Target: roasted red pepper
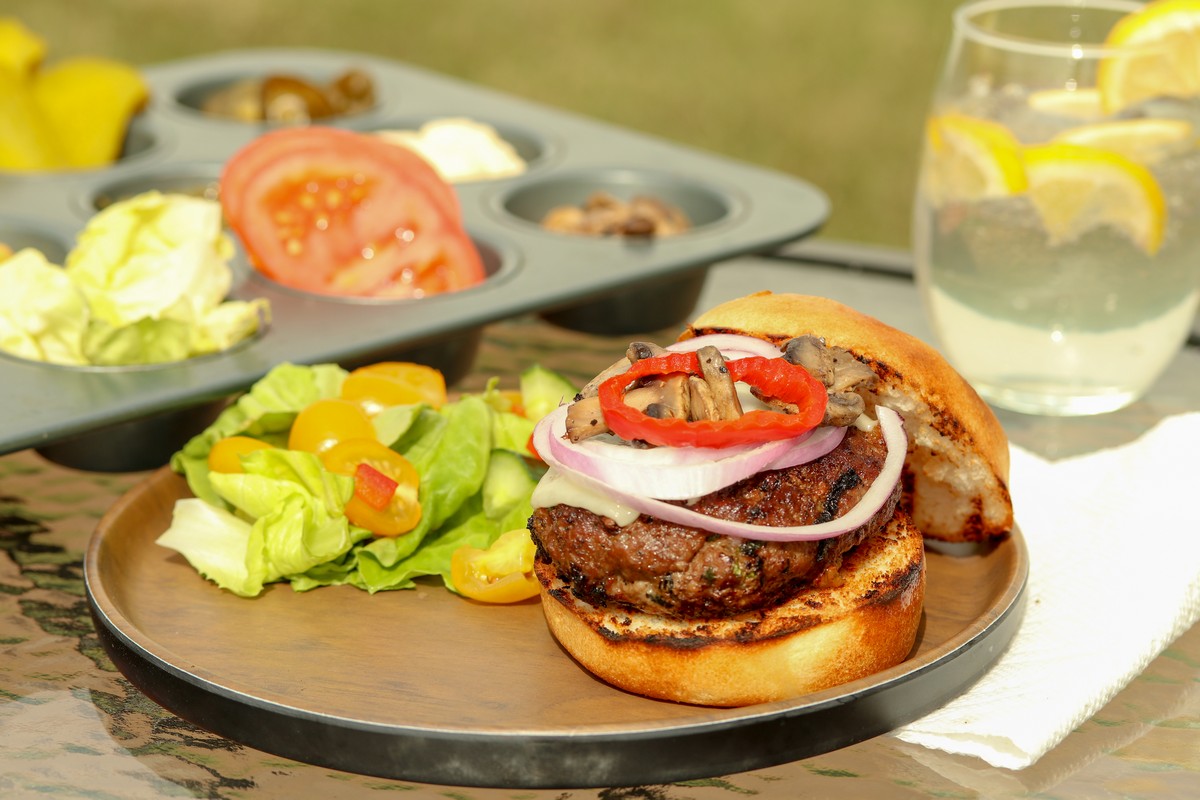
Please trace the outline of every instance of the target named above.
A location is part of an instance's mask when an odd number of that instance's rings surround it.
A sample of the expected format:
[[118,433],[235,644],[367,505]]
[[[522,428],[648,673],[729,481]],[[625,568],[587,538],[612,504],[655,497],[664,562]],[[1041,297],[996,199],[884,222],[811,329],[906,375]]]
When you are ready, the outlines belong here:
[[388,507],[392,500],[399,483],[365,462],[357,465],[355,469],[355,495],[370,507],[376,510],[381,510]]
[[701,375],[699,360],[695,352],[669,354],[635,362],[629,370],[602,383],[597,392],[606,423],[613,432],[628,440],[640,440],[660,446],[725,447],[733,445],[771,441],[798,436],[816,427],[823,419],[828,400],[824,385],[815,379],[803,368],[780,358],[748,357],[725,362],[732,380],[753,386],[764,396],[795,405],[798,409],[797,414],[763,410],[752,410],[733,420],[695,420],[653,418],[624,402],[624,395],[635,382],[644,377],[676,374]]

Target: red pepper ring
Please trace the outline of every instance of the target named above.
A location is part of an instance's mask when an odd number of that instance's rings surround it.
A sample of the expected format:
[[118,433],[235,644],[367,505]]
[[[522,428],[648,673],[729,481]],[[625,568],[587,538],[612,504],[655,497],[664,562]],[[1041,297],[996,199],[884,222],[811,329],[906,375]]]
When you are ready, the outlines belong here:
[[606,424],[617,435],[628,440],[640,440],[660,446],[723,447],[793,438],[815,428],[823,419],[828,399],[824,385],[812,377],[808,371],[781,358],[748,357],[725,362],[731,378],[736,382],[743,382],[757,389],[765,396],[796,405],[799,410],[794,414],[763,410],[752,410],[734,420],[696,420],[653,418],[624,402],[624,395],[638,379],[649,376],[678,374],[701,375],[699,360],[695,352],[682,352],[635,361],[630,369],[603,382],[597,391]]

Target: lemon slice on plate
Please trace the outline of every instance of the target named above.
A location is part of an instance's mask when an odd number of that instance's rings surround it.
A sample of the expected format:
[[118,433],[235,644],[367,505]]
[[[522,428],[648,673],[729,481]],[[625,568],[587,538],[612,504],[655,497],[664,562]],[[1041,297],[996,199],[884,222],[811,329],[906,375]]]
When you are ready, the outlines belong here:
[[1157,97],[1191,97],[1200,95],[1200,0],[1156,0],[1121,19],[1110,32],[1104,44],[1123,50],[1121,54],[1105,58],[1098,67],[1097,82],[1106,111],[1117,111],[1141,101]]
[[1145,252],[1152,255],[1161,247],[1167,214],[1165,198],[1153,175],[1144,166],[1116,153],[1075,144],[1047,144],[1027,148],[1024,153],[1029,195],[1054,245],[1069,242],[1096,228],[1107,225],[1119,230]]
[[1184,152],[1197,144],[1195,128],[1190,122],[1180,119],[1137,118],[1082,125],[1065,130],[1054,136],[1052,142],[1083,145],[1113,152],[1145,165],[1155,164],[1167,157]]
[[1021,157],[1020,144],[1009,130],[999,123],[954,112],[948,112],[931,118],[926,127],[927,142],[930,156],[928,161],[927,184],[929,194],[935,205],[947,200],[971,200],[1016,194],[1025,190],[1027,183]]

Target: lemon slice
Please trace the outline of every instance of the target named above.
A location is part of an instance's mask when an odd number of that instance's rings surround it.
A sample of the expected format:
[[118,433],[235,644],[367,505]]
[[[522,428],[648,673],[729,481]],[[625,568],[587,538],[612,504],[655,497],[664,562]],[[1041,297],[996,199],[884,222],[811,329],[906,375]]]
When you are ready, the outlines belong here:
[[1120,55],[1105,58],[1098,66],[1097,82],[1106,111],[1114,112],[1144,100],[1162,96],[1189,97],[1200,95],[1200,0],[1156,0],[1122,18],[1110,32],[1105,44],[1123,50]]
[[1030,195],[1053,244],[1067,243],[1096,228],[1107,225],[1119,230],[1148,254],[1154,254],[1161,247],[1167,214],[1165,198],[1153,175],[1144,166],[1116,153],[1074,144],[1048,144],[1026,148],[1024,155]]
[[1050,89],[1033,92],[1028,98],[1028,105],[1034,110],[1044,113],[1075,119],[1092,119],[1104,116],[1104,109],[1099,89],[1094,88],[1064,89]]
[[935,204],[948,200],[972,200],[988,197],[1006,196],[1022,192],[1027,185],[1018,142],[1011,132],[999,123],[954,112],[949,112],[930,118],[926,130],[929,155],[927,178],[928,191]]
[[1104,122],[1078,126],[1063,131],[1053,137],[1054,142],[1083,145],[1113,152],[1145,165],[1153,165],[1167,157],[1179,154],[1195,146],[1197,142],[1194,126],[1186,120],[1178,119],[1139,118]]

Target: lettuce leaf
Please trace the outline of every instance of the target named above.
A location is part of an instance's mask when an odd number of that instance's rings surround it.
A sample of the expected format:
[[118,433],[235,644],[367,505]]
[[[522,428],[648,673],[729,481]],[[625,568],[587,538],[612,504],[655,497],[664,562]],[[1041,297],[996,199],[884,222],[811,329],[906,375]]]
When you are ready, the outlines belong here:
[[135,323],[142,319],[172,319],[198,325],[207,311],[221,304],[232,288],[232,271],[228,263],[235,251],[231,238],[223,232],[220,203],[191,196],[150,191],[110,205],[90,219],[66,260],[67,273],[87,296],[95,317],[117,328]]
[[264,440],[278,446],[285,446],[288,432],[298,412],[317,400],[338,396],[347,372],[337,365],[329,364],[306,366],[285,363],[276,366],[221,413],[210,426],[187,442],[171,459],[171,468],[185,476],[193,493],[198,497],[228,509],[228,505],[210,485],[207,457],[216,441],[229,436],[245,435]]
[[412,586],[412,578],[422,574],[433,574],[413,564],[409,558],[422,544],[427,534],[440,528],[473,496],[479,492],[485,477],[491,448],[492,408],[477,395],[469,395],[454,403],[447,404],[441,411],[442,424],[426,424],[424,433],[404,449],[397,448],[416,468],[420,477],[419,499],[423,517],[416,528],[400,537],[378,538],[363,546],[358,553],[358,586],[372,592]]
[[213,473],[210,477],[211,487],[236,513],[195,498],[177,503],[171,527],[157,539],[159,544],[180,552],[199,572],[223,587],[243,596],[258,595],[266,584],[300,574],[346,556],[354,545],[372,534],[349,523],[343,513],[345,503],[353,494],[353,479],[326,471],[314,454],[280,449],[255,451],[244,459],[245,473]]
[[92,217],[79,235],[62,268],[48,263],[40,253],[26,250],[2,263],[5,295],[0,301],[0,349],[27,358],[66,364],[122,365],[164,363],[224,350],[254,334],[268,320],[270,309],[266,300],[225,300],[232,288],[233,272],[229,262],[235,252],[232,240],[223,230],[220,203],[186,195],[149,192],[115,203]]
[[143,318],[125,326],[115,326],[103,320],[93,319],[89,324],[83,338],[83,350],[87,363],[105,366],[163,363],[184,360],[191,355],[190,343],[191,329],[187,324],[176,320]]
[[83,337],[88,325],[90,314],[86,298],[59,266],[50,263],[41,252],[26,248],[0,262],[0,284],[5,288],[0,294],[0,349],[22,358],[68,365],[81,365],[89,363],[83,352]]
[[202,575],[222,588],[244,597],[253,597],[262,592],[263,582],[261,575],[251,576],[246,565],[246,555],[252,524],[223,508],[213,505],[200,498],[188,498],[177,501],[174,507],[171,526],[156,540],[159,545],[178,551]]

